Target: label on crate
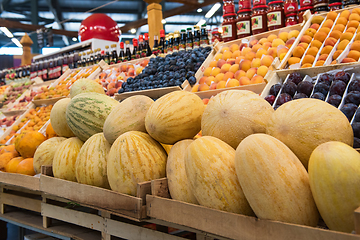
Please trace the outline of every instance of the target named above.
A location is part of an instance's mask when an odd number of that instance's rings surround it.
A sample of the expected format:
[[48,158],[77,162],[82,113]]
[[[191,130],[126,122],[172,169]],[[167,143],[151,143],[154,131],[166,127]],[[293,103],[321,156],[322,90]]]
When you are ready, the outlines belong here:
[[277,12],[272,12],[267,14],[268,23],[268,27],[274,26],[278,26],[280,25],[281,27],[281,12],[279,11],[275,11]]
[[237,22],[236,27],[237,25],[237,35],[246,34],[250,34],[250,21],[246,20],[247,21],[241,21]]
[[252,24],[252,30],[262,29],[263,28],[262,24],[263,20],[262,22],[262,16],[255,16],[251,18]]
[[222,26],[223,32],[222,37],[225,38],[230,38],[234,37],[232,35],[232,25],[230,24],[228,25],[224,25]]

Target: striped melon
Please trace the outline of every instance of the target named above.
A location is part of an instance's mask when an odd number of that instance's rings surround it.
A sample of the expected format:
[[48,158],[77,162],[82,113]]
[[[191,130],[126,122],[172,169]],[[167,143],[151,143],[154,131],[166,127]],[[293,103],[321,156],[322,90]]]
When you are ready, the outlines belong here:
[[60,145],[67,138],[59,137],[53,137],[43,142],[36,150],[33,161],[34,169],[36,174],[41,173],[41,166],[44,165],[50,166],[52,165],[54,156],[57,149]]
[[265,133],[267,122],[274,111],[269,103],[258,95],[250,91],[242,90],[228,90],[217,95],[210,100],[206,108],[202,117],[201,126],[203,136],[212,136],[220,139],[236,149],[240,142],[246,137],[255,133]]
[[319,216],[310,188],[309,181],[309,177],[306,170],[300,161],[292,151],[284,144],[275,138],[265,134],[253,134],[243,140],[236,149],[235,166],[238,178],[245,195],[251,207],[258,218],[312,226],[316,226],[318,222]]
[[84,93],[78,95],[72,99],[67,107],[66,114],[66,120],[68,125],[72,131],[80,140],[85,141],[93,135],[102,132],[104,123],[107,117],[110,113],[119,103],[115,100],[103,94],[95,93]]
[[347,232],[352,232],[355,226],[354,219],[354,212],[360,205],[360,154],[351,147],[341,142],[328,142],[320,145],[315,149],[311,155],[309,162],[309,177],[311,189],[317,206],[322,217],[328,227],[332,230]]
[[194,194],[200,205],[211,208],[230,212],[248,215],[253,215],[253,212],[243,192],[236,175],[235,168],[235,150],[230,146],[224,142],[214,137],[206,136],[195,140],[195,141],[188,146],[185,156],[185,164],[186,174],[191,186],[193,194]]
[[161,145],[147,134],[142,132],[134,131],[130,131],[119,136],[113,144],[108,157],[108,166],[107,170],[109,183],[112,190],[118,192],[135,196],[137,188],[137,183],[165,177],[167,154]]
[[53,171],[54,177],[62,179],[76,182],[75,167],[76,160],[81,148],[83,144],[83,142],[79,139],[77,137],[73,137],[63,141],[57,149],[54,156],[53,161]]
[[200,98],[196,95],[192,93],[184,91],[175,91],[161,97],[152,104],[146,115],[145,122],[145,126],[147,131],[151,137],[160,142],[166,144],[173,144],[180,140],[192,138],[200,131],[201,125],[201,119],[205,106]]
[[321,100],[310,98],[305,98],[288,102],[280,106],[271,117],[267,124],[266,133],[278,139],[286,145],[293,151],[307,169],[310,156],[314,149],[321,144],[330,141],[338,141],[343,142],[351,146],[353,145],[353,130],[346,116],[337,108]]
[[108,142],[111,144],[122,134],[129,131],[137,131],[146,132],[145,125],[145,117],[148,110],[154,101],[150,98],[146,96],[138,95],[126,99],[116,106],[112,112],[108,116],[104,124],[104,135]]
[[192,140],[183,140],[176,143],[171,149],[168,156],[166,168],[166,173],[168,181],[168,186],[170,193],[171,197],[176,200],[182,201],[195,204],[199,204],[195,197],[193,193],[191,188],[190,183],[186,175],[185,166],[185,155],[187,147],[194,141]]
[[73,98],[77,95],[83,93],[87,93],[94,92],[102,94],[105,94],[105,92],[103,88],[100,84],[93,80],[85,78],[83,78],[78,80],[71,86],[70,93],[70,97]]
[[61,137],[72,137],[76,136],[74,134],[69,127],[66,120],[66,109],[71,100],[70,98],[65,98],[56,102],[53,107],[51,111],[50,118],[51,125],[57,135]]
[[91,185],[99,187],[110,188],[107,177],[107,157],[110,150],[110,144],[106,140],[103,133],[98,133],[89,138],[84,144],[81,149],[77,157],[75,166],[76,180],[80,183]]

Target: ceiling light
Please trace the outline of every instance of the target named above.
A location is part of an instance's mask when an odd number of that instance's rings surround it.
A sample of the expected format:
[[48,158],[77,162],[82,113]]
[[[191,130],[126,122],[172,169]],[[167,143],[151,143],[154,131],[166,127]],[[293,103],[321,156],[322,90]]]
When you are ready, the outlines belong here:
[[12,33],[5,27],[0,27],[0,29],[7,37],[12,38],[14,37]]
[[206,20],[204,19],[202,19],[195,25],[200,26],[201,26],[206,23]]
[[129,31],[133,34],[137,33],[136,32],[136,29],[134,28],[133,28]]
[[217,4],[214,4],[212,8],[206,13],[205,17],[207,18],[211,18],[215,13],[221,6],[221,4],[219,3],[215,3]]
[[20,43],[18,39],[15,38],[11,38],[11,41],[16,45],[21,48],[23,47],[21,43]]
[[202,8],[198,8],[197,11],[199,13],[201,13],[203,11]]
[[78,38],[74,37],[73,36],[72,41],[76,42],[78,40],[76,39]]
[[164,19],[162,19],[161,22],[162,24],[166,24],[166,20]]

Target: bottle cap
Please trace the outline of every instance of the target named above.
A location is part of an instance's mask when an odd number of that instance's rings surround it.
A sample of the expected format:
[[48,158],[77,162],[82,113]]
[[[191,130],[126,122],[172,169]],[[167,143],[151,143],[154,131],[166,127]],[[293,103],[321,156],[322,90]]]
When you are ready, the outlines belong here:
[[120,42],[120,48],[123,49],[124,47],[124,42]]
[[140,42],[143,41],[143,35],[139,35],[139,40]]
[[162,29],[160,31],[160,37],[162,37],[160,38],[165,37],[165,31],[166,30]]
[[125,44],[130,44],[130,41],[126,40],[128,41],[125,41]]
[[146,41],[150,40],[149,39],[148,33],[146,33],[144,34],[145,40]]
[[132,40],[134,47],[137,46],[138,46],[138,40],[135,38]]

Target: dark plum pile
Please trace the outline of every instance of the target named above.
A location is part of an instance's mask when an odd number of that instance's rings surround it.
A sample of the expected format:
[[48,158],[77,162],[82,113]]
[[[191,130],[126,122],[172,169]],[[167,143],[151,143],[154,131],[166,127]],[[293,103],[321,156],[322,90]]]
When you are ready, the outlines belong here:
[[165,57],[161,57],[151,58],[148,65],[145,68],[141,74],[133,78],[128,78],[127,82],[123,83],[121,88],[118,93],[135,91],[167,87],[176,86],[180,86],[187,79],[191,85],[196,83],[195,74],[207,57],[211,50],[211,47],[194,49],[191,51],[181,51],[170,54]]

